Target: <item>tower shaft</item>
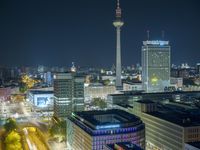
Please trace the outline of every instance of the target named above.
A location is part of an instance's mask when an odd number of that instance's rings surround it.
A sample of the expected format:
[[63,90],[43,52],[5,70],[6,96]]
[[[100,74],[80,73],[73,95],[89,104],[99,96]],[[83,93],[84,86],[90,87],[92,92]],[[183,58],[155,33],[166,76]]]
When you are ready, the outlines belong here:
[[116,88],[120,90],[122,88],[121,73],[121,36],[120,38],[121,34],[120,36],[121,32],[121,28],[119,27],[117,27],[117,36],[116,51]]
[[113,23],[113,24],[116,28],[116,37],[117,35],[116,43],[116,89],[118,90],[122,90],[121,72],[122,71],[121,66],[121,27],[122,27],[124,23],[121,19],[121,10],[119,0],[117,2],[116,16],[116,20]]

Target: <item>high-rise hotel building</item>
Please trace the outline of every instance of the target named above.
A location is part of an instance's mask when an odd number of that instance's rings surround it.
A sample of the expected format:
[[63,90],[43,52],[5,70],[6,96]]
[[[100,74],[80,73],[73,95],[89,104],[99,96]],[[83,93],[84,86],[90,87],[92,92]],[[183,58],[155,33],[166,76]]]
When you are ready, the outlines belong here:
[[76,112],[71,115],[67,120],[67,140],[68,148],[74,150],[103,150],[107,144],[113,144],[121,142],[129,142],[135,144],[145,150],[145,126],[141,120],[136,116],[125,111],[121,110],[113,109],[115,110],[95,111],[90,111]]
[[163,92],[165,87],[166,87],[170,85],[170,48],[169,41],[143,41],[142,52],[142,76],[143,90],[145,90],[147,92]]
[[77,74],[73,73],[56,73],[54,77],[54,112],[55,116],[60,117],[65,117],[71,115],[72,112],[77,111],[83,111],[84,109],[84,77],[82,76],[78,76]]

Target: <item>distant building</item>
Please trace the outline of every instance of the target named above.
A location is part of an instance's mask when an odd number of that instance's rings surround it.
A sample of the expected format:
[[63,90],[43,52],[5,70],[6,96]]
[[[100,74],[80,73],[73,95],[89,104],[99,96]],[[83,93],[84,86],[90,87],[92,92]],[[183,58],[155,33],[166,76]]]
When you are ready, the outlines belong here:
[[171,86],[173,86],[177,89],[181,89],[183,86],[183,78],[178,78],[172,77],[171,76],[170,81]]
[[52,85],[53,81],[52,75],[51,72],[48,72],[44,73],[44,82],[48,85]]
[[107,99],[107,95],[110,94],[111,94],[115,93],[116,89],[115,86],[105,86],[101,84],[90,84],[90,85],[85,87],[84,92],[85,92],[84,96],[85,94],[85,99],[92,100],[94,98],[96,98]]
[[77,112],[72,114],[67,120],[67,143],[69,147],[69,148],[77,150],[81,149],[82,150],[103,150],[105,145],[110,144],[112,144],[120,142],[130,142],[144,149],[145,147],[145,127],[140,118],[136,117],[136,116],[124,111],[115,109],[114,110],[98,111],[93,111]]
[[184,69],[180,69],[178,72],[178,76],[184,78],[189,78],[190,76],[190,70],[192,69],[188,68],[182,68]]
[[135,83],[129,82],[124,82],[123,85],[123,90],[126,91],[141,91],[143,89],[142,86],[142,82],[133,82]]
[[33,91],[29,91],[28,94],[29,101],[34,105],[34,106],[43,108],[48,107],[53,107],[53,103],[54,97],[53,91],[32,90]]
[[156,102],[163,102],[172,100],[173,101],[182,101],[190,99],[190,103],[191,101],[191,99],[198,98],[200,97],[200,91],[180,91],[168,92],[150,93],[146,93],[138,91],[124,91],[120,93],[122,94],[112,94],[108,95],[107,101],[108,105],[108,106],[113,107],[116,105],[122,104],[129,105],[133,105],[133,102],[136,101],[144,99],[148,99],[153,101]]
[[142,76],[143,90],[145,90],[147,92],[163,92],[165,87],[170,85],[170,48],[169,41],[145,41],[143,42],[142,51]]
[[101,76],[102,80],[110,80],[110,82],[114,85],[116,78],[115,76],[111,76],[110,74],[110,76],[106,75],[105,76]]
[[44,73],[45,71],[45,67],[43,65],[39,65],[37,70],[39,74],[40,73]]
[[11,87],[8,87],[4,88],[0,88],[0,101],[2,101],[9,100],[12,93],[12,88]]
[[129,94],[123,93],[119,94],[109,94],[107,98],[107,101],[108,107],[114,108],[114,106],[120,104],[127,105],[131,103],[132,103],[133,99],[133,95],[128,93]]
[[142,100],[134,102],[133,113],[134,114],[141,118],[145,125],[147,149],[155,149],[178,150],[184,150],[185,146],[185,143],[189,142],[193,142],[200,141],[200,111],[197,109],[194,110],[186,107],[187,106],[181,107],[179,106],[181,105],[168,105],[170,104],[163,105],[159,105],[159,108],[154,102],[147,100]]
[[72,112],[77,111],[83,111],[84,109],[84,77],[82,76],[80,76],[74,73],[56,73],[54,77],[54,110],[55,116],[60,117],[65,117],[71,114]]

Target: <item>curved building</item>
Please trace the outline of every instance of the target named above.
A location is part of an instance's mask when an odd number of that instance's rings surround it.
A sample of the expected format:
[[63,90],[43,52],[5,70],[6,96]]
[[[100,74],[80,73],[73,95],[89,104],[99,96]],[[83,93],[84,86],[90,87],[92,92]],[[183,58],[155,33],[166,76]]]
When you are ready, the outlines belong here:
[[139,118],[134,115],[122,110],[112,109],[114,110],[96,111],[89,111],[72,113],[71,117],[67,118],[67,143],[69,148],[75,150],[102,150],[106,144],[112,144],[122,142],[130,142],[144,149],[145,147],[145,126]]

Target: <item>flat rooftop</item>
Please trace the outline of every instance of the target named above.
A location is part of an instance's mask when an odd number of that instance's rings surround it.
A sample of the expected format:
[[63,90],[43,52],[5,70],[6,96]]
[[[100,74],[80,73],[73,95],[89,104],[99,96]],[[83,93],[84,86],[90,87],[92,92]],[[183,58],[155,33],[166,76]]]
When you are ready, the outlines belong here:
[[159,45],[160,46],[169,45],[169,41],[153,40],[149,41],[148,39],[147,41],[143,41],[143,45]]
[[30,93],[35,94],[53,94],[53,91],[49,91],[37,90],[33,90],[35,91],[30,91]]
[[81,122],[86,126],[94,130],[99,130],[103,129],[116,128],[133,126],[142,122],[139,117],[136,116],[125,111],[116,109],[112,109],[112,110],[91,111],[76,112],[72,114],[73,117],[80,122]]
[[124,93],[120,94],[108,94],[111,96],[167,96],[175,94],[200,94],[200,91],[181,91],[165,92],[161,92],[151,93],[147,93],[140,91],[127,91],[129,92],[125,91],[121,91]]
[[186,143],[196,148],[200,148],[200,142],[188,142],[190,143]]
[[167,121],[178,125],[184,127],[196,126],[200,126],[200,110],[198,109],[194,109],[184,110],[183,108],[177,107],[170,107],[166,105],[162,107],[157,107],[158,109],[158,111],[146,113],[153,116]]
[[150,100],[146,99],[141,100],[135,102],[146,104],[154,104],[154,102]]

